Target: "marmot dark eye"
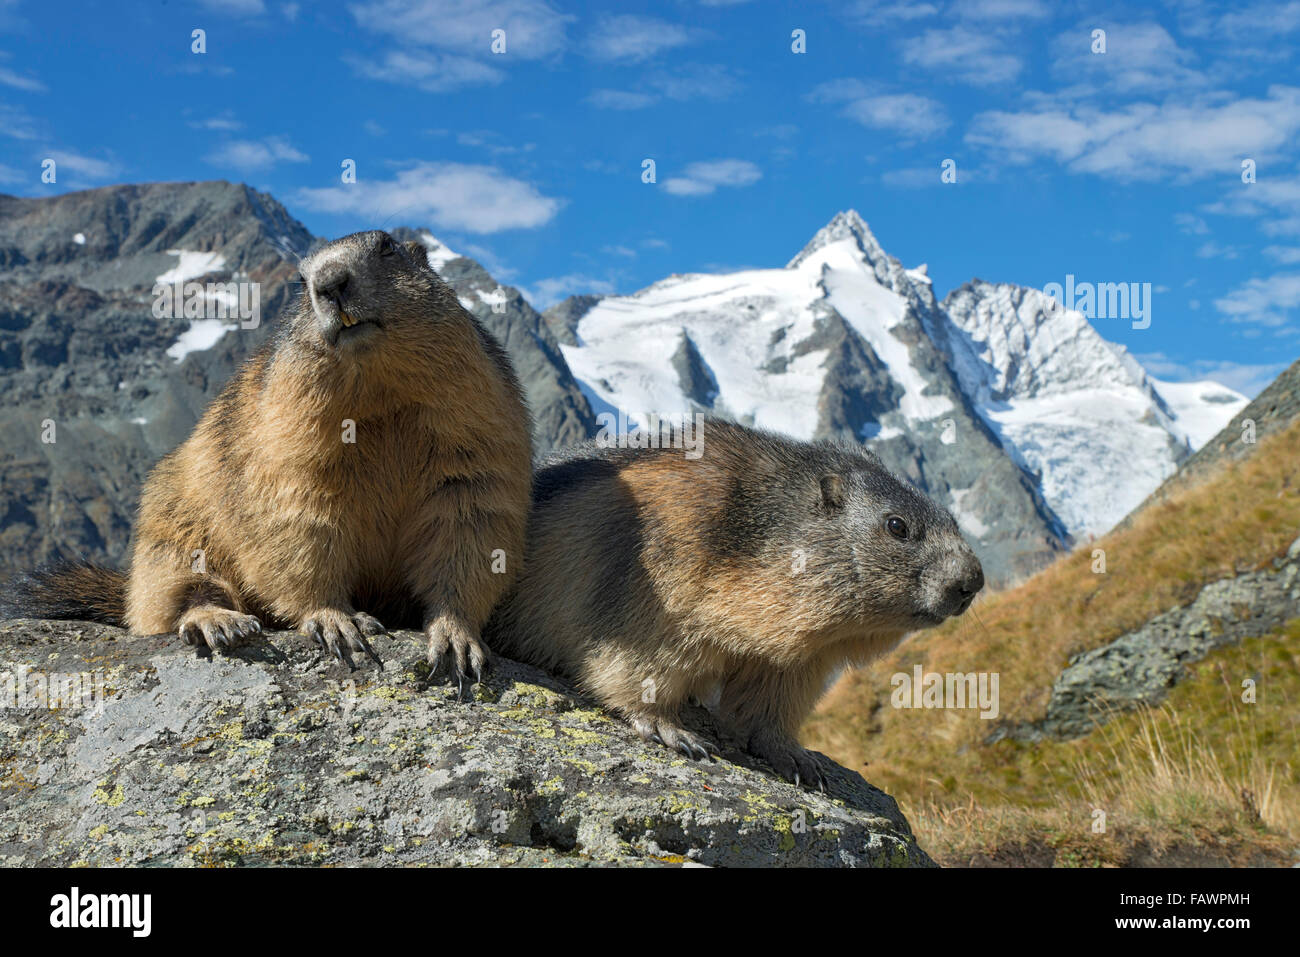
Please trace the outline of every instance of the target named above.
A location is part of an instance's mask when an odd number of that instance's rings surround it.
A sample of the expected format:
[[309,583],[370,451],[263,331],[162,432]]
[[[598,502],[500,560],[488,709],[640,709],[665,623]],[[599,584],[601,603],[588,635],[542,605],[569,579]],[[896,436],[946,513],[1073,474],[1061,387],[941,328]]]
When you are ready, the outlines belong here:
[[907,538],[908,530],[907,526],[903,520],[896,516],[891,516],[886,519],[886,528],[889,533],[896,538],[903,540]]
[[396,251],[396,246],[390,238],[386,237],[381,241],[380,250],[380,255],[387,256],[393,255]]

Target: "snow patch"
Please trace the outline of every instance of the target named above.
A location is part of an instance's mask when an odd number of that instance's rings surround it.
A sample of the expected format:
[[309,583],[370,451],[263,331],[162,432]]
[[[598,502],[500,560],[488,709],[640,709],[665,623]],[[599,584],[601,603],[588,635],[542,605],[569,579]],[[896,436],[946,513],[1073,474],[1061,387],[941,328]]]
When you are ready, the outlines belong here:
[[425,231],[418,234],[418,239],[426,248],[429,265],[438,273],[449,262],[461,256],[431,234]]
[[173,255],[178,257],[177,265],[158,276],[155,283],[165,285],[180,282],[184,282],[225,269],[225,258],[218,252],[204,252],[185,250],[166,250],[167,255]]
[[166,350],[166,354],[174,358],[178,363],[191,353],[208,349],[215,345],[228,331],[238,328],[237,324],[219,319],[198,319],[191,321],[189,328]]

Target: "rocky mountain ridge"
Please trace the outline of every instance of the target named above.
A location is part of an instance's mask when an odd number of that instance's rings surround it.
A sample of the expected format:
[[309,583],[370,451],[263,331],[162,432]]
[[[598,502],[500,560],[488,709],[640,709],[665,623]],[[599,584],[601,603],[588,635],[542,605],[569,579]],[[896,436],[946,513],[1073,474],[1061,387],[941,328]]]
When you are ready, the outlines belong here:
[[[595,435],[598,414],[707,411],[799,436],[867,442],[893,468],[953,510],[997,585],[1025,576],[1147,494],[1202,437],[1207,419],[1231,416],[1239,396],[1212,384],[1177,384],[1177,396],[1104,341],[1078,313],[1045,316],[1041,293],[975,281],[938,303],[924,268],[907,269],[886,253],[856,211],[838,214],[784,268],[732,274],[672,276],[630,296],[576,296],[540,314],[520,294],[425,230],[397,228],[394,234],[423,243],[434,266],[467,306],[506,346],[527,390],[539,452]],[[152,462],[180,442],[239,363],[259,345],[296,295],[296,260],[317,240],[276,201],[246,186],[211,181],[110,187],[37,200],[0,196],[0,376],[0,428],[7,439],[0,453],[0,575],[26,568],[59,553],[122,564],[139,486]],[[255,323],[198,315],[184,319],[155,318],[151,309],[156,284],[211,283],[199,310],[256,284],[260,313]],[[1108,391],[1082,388],[1098,368],[1108,372]],[[1088,416],[1061,412],[1090,396],[1094,407]]]

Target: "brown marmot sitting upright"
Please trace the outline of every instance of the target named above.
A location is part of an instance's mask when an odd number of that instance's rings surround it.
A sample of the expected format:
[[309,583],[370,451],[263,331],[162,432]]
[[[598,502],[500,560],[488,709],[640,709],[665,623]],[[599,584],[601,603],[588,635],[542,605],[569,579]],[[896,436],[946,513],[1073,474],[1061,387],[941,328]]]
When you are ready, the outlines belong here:
[[98,620],[146,634],[176,631],[187,643],[225,649],[266,624],[295,627],[350,664],[349,651],[373,654],[366,639],[400,623],[425,627],[434,666],[446,659],[451,676],[480,675],[488,657],[479,629],[520,568],[531,481],[530,422],[513,369],[503,350],[436,275],[419,243],[399,244],[382,231],[345,236],[314,251],[300,264],[305,289],[290,320],[241,369],[213,402],[186,441],[157,464],[143,487],[129,575],[79,563],[56,565],[21,580],[6,605],[10,615]]
[[627,719],[642,736],[694,757],[706,757],[711,746],[681,726],[678,711],[687,700],[717,697],[719,725],[794,781],[825,786],[815,756],[798,745],[796,732],[837,668],[868,659],[894,646],[907,631],[931,626],[966,610],[984,583],[982,567],[948,512],[889,472],[875,455],[860,448],[799,442],[711,418],[703,422],[703,454],[692,460],[679,448],[623,449],[590,445],[553,457],[536,473],[525,563],[520,579],[484,629],[489,641],[504,654],[569,675],[586,691]]

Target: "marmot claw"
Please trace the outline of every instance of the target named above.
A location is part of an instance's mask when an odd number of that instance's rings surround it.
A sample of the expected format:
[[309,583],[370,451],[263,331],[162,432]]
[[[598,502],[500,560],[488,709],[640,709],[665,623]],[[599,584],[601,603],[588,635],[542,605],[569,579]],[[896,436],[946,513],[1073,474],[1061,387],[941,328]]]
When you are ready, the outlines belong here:
[[361,612],[347,612],[335,609],[322,609],[305,616],[300,627],[302,633],[314,639],[322,652],[331,653],[338,660],[348,665],[351,670],[357,670],[348,651],[364,653],[378,666],[382,668],[382,662],[368,642],[367,637],[386,633],[384,626],[376,618]]

